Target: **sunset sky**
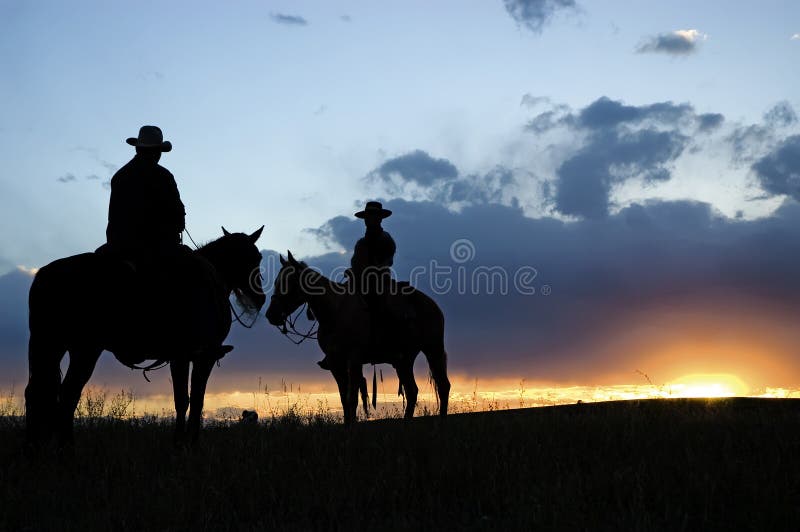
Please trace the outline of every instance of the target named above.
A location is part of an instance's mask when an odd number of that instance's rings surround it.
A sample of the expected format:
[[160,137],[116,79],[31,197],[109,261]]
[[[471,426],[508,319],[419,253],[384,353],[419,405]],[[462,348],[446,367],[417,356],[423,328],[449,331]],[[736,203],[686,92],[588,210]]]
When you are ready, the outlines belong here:
[[[543,0],[356,2],[146,2],[137,3],[0,0],[0,160],[0,389],[23,389],[26,380],[27,292],[34,270],[57,258],[93,249],[104,241],[110,176],[134,154],[124,140],[145,124],[159,125],[175,148],[160,161],[175,175],[187,212],[187,226],[197,242],[220,237],[221,228],[250,232],[266,224],[261,241],[268,284],[276,274],[276,253],[288,250],[327,273],[345,264],[364,226],[351,215],[368,199],[379,199],[396,213],[384,223],[397,242],[396,272],[436,298],[446,314],[450,373],[461,390],[503,391],[520,382],[551,388],[646,385],[645,373],[655,385],[721,381],[737,394],[759,394],[770,388],[800,388],[800,127],[800,3],[793,1],[732,2]],[[321,357],[316,345],[293,346],[262,319],[251,331],[235,326],[229,342],[237,347],[211,375],[210,393],[250,392],[285,381],[332,392],[333,380],[313,363]],[[97,386],[132,388],[141,396],[168,391],[168,371],[154,375],[150,384],[105,354],[91,383]],[[496,272],[507,281],[490,287],[476,271]],[[422,357],[415,366],[422,381],[428,378]],[[450,272],[433,280],[436,268]]]

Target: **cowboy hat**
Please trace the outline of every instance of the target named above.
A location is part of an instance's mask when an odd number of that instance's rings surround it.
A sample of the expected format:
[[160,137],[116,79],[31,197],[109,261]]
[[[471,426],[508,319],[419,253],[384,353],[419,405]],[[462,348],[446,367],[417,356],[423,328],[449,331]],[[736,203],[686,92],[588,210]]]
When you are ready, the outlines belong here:
[[132,137],[127,139],[126,142],[130,145],[143,148],[156,148],[162,152],[169,152],[172,148],[171,142],[167,141],[163,141],[163,135],[161,129],[155,126],[145,125],[140,128],[138,138]]
[[358,218],[365,218],[369,214],[376,213],[374,214],[379,214],[381,218],[386,218],[392,215],[392,210],[384,209],[381,203],[376,201],[369,201],[366,205],[365,209],[354,214]]

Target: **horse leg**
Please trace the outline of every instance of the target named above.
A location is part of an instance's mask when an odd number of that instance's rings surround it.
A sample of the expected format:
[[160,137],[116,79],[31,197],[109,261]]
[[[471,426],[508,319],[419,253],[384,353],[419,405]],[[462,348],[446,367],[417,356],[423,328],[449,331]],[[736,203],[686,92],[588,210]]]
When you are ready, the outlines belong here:
[[405,361],[395,366],[400,383],[404,390],[407,402],[404,416],[406,419],[413,418],[418,394],[418,387],[415,380],[413,370],[413,359],[411,362]]
[[29,380],[25,390],[26,426],[26,442],[29,447],[34,447],[42,443],[51,436],[52,430],[48,425],[47,419],[56,413],[58,406],[58,397],[61,380],[60,362],[67,349],[50,341],[44,336],[31,332],[28,357],[29,363]]
[[79,401],[83,389],[89,380],[95,368],[97,362],[102,352],[100,348],[75,348],[69,350],[69,367],[61,385],[57,415],[57,433],[60,446],[71,445],[73,441],[73,429],[74,413]]
[[423,352],[428,362],[432,377],[436,386],[436,391],[438,396],[440,408],[440,416],[444,418],[447,414],[449,398],[449,393],[451,385],[447,375],[447,355],[443,345],[433,349],[424,349]]
[[363,377],[361,364],[354,362],[348,362],[346,383],[347,381],[346,395],[344,405],[344,421],[345,425],[352,425],[356,420],[356,416],[358,405],[358,396],[360,384]]
[[347,398],[347,372],[342,368],[334,367],[330,369],[337,385],[343,410],[344,411],[346,410]]
[[174,437],[175,445],[182,444],[185,434],[185,430],[186,414],[189,407],[189,391],[188,387],[189,371],[189,360],[172,360],[170,363],[170,369],[173,386],[173,392],[176,415],[176,423]]
[[359,389],[360,394],[363,406],[364,413],[366,418],[369,419],[368,394],[367,383],[366,378],[362,375],[360,380]]
[[202,419],[202,415],[204,403],[204,397],[208,380],[214,364],[216,360],[202,357],[192,363],[191,383],[190,406],[188,425],[188,435],[192,444],[197,442]]

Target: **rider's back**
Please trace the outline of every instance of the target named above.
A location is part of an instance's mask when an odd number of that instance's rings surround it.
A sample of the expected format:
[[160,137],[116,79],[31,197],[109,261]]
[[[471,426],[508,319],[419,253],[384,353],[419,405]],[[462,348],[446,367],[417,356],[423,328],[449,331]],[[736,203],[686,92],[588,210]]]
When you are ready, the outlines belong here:
[[107,241],[120,254],[129,258],[135,258],[143,254],[177,244],[179,234],[184,228],[185,210],[179,194],[175,180],[171,173],[154,161],[137,155],[117,172],[112,179],[107,232]]

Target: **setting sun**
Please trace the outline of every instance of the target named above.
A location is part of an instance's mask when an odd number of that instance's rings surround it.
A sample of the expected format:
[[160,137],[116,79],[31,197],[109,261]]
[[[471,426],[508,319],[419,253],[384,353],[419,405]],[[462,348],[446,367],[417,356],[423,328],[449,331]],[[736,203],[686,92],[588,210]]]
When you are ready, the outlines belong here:
[[729,374],[690,374],[682,377],[667,385],[671,397],[724,397],[743,396],[748,394],[749,390],[748,386],[739,377]]

